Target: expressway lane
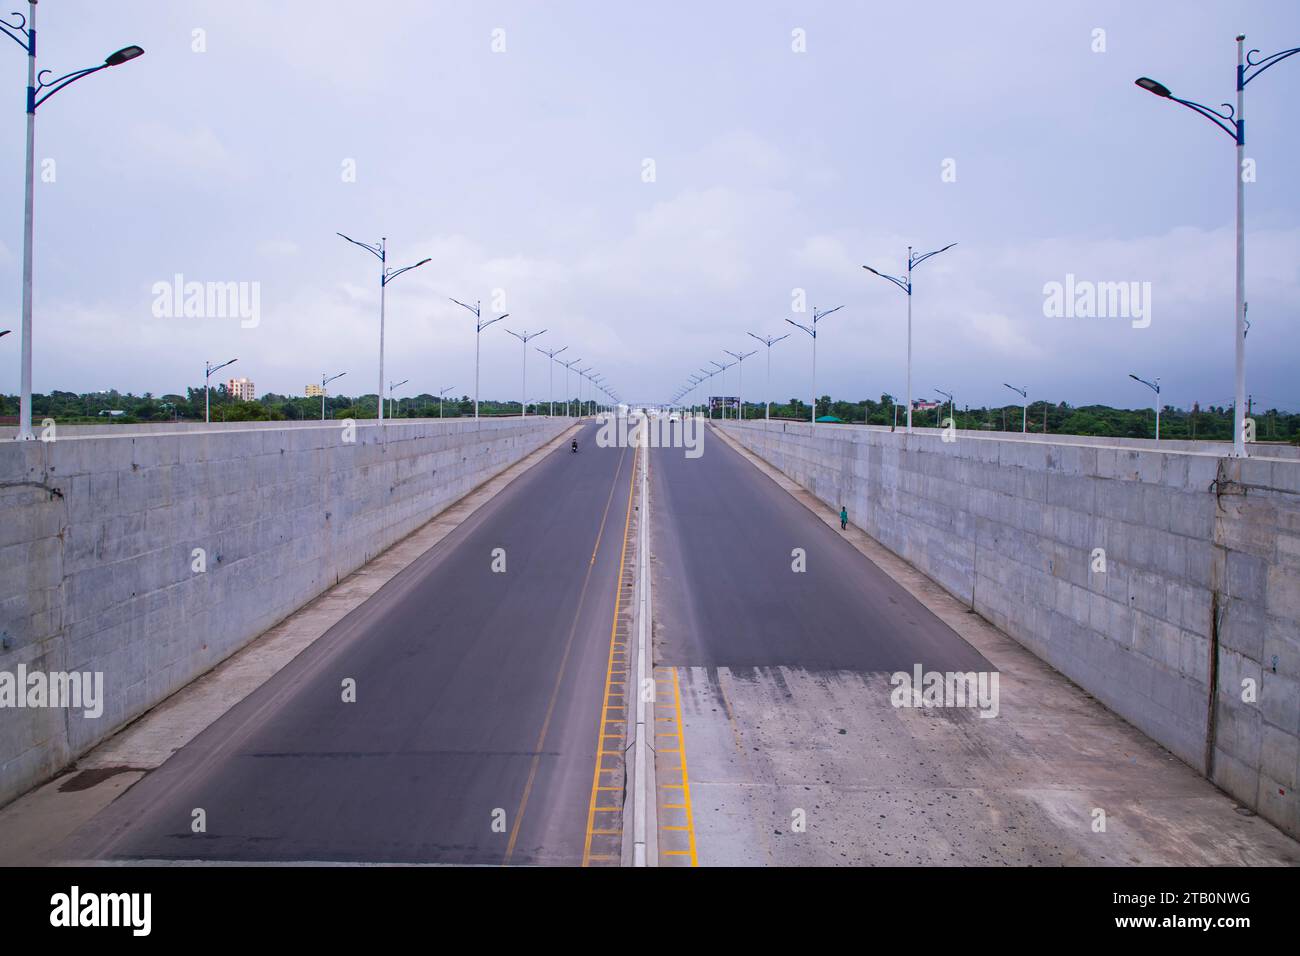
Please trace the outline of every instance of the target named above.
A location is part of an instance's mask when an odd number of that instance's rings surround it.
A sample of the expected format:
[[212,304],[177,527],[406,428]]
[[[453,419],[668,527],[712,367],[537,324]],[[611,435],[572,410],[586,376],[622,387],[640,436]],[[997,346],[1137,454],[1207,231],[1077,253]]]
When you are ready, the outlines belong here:
[[[827,504],[754,457],[743,455],[711,428],[696,460],[671,447],[652,450],[649,458],[658,740],[660,862],[670,865],[1102,866],[1295,864],[1295,842],[1234,810],[1234,803],[1198,774],[854,527],[842,534]],[[890,674],[920,665],[925,672],[985,672],[998,678],[991,709],[948,701],[920,707],[897,705]],[[791,570],[793,548],[806,551],[807,571]]]
[[[561,446],[525,473],[274,676],[70,838],[66,858],[493,864],[581,864],[587,851],[596,862],[617,861],[618,838],[609,836],[598,854],[588,847],[598,742],[611,657],[611,632],[623,564],[635,457],[632,449],[596,448],[594,424],[581,429],[578,456]],[[194,810],[202,809],[207,831],[193,833]],[[344,701],[346,681],[355,681],[355,702]],[[603,830],[621,815],[608,813]]]
[[[819,518],[708,429],[698,459],[672,446],[651,451],[649,462],[656,679],[663,705],[656,710],[663,747],[657,758],[660,861],[665,865],[820,865],[891,860],[862,851],[878,840],[881,821],[902,812],[906,818],[895,839],[921,839],[911,795],[944,782],[925,741],[914,740],[905,717],[890,705],[889,674],[895,671],[992,672],[993,666],[937,616]],[[941,733],[938,724],[974,715],[965,713],[927,721],[926,734]]]
[[[651,461],[656,601],[657,662],[678,666],[768,667],[786,665],[815,670],[891,671],[911,669],[917,662],[932,670],[984,670],[990,665],[929,610],[721,440],[710,427],[700,457],[689,459],[677,448],[654,451]],[[795,548],[803,552],[805,571],[795,571]]]

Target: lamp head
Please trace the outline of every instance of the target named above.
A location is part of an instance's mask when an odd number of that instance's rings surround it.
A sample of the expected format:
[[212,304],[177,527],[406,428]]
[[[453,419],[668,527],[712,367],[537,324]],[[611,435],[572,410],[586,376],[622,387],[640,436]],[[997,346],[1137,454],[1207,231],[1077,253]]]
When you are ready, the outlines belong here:
[[1164,85],[1148,77],[1140,77],[1134,83],[1140,87],[1158,96],[1165,98],[1171,97],[1171,91]]
[[105,65],[110,67],[120,65],[131,60],[143,55],[145,51],[139,46],[133,45],[121,49],[109,55],[104,61]]

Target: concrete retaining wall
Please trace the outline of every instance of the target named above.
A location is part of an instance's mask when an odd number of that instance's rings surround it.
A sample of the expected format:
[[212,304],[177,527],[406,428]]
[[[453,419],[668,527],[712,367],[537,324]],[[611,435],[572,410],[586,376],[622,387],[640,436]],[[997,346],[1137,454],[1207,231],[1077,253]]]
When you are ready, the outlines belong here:
[[[1291,835],[1300,837],[1300,610],[1300,462],[1287,458],[1230,459],[1196,451],[1114,447],[1089,442],[1018,440],[1019,436],[961,433],[949,444],[936,432],[912,435],[850,426],[752,423],[727,423],[726,432],[833,508],[848,505],[850,520],[1214,782]],[[1105,570],[1095,571],[1095,549],[1104,549]]]
[[[340,422],[313,428],[260,422],[199,432],[75,437],[61,431],[56,442],[0,442],[0,672],[100,671],[104,676],[104,714],[93,720],[77,710],[0,707],[0,804],[40,782],[318,595],[474,488],[562,432],[572,420],[532,418],[441,422],[426,420],[386,425],[382,438],[374,423],[360,422],[350,443]],[[206,551],[206,572],[194,572],[194,548]]]

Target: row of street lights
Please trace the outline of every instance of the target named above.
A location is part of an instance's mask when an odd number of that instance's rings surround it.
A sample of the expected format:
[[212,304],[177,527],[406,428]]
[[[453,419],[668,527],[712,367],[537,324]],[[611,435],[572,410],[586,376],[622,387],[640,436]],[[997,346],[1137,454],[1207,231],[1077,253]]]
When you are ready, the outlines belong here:
[[[863,269],[895,284],[907,295],[907,433],[913,431],[912,412],[912,272],[917,265],[953,247],[957,243],[951,243],[941,248],[918,256],[909,245],[907,253],[907,270],[905,276],[892,276],[864,264]],[[814,306],[809,325],[787,317],[785,321],[808,334],[812,342],[811,422],[814,429],[817,421],[816,392],[817,323],[845,306],[841,305],[821,311]],[[703,370],[704,378],[694,375],[688,376],[688,383],[677,392],[673,400],[678,401],[718,371],[724,371],[731,366],[714,361],[716,371]],[[770,421],[770,391],[771,347],[790,334],[777,337],[746,333],[765,345],[768,350],[768,398],[765,402],[765,420]],[[744,360],[739,354],[724,350],[735,358],[737,364]],[[741,396],[741,413],[743,416],[743,396]],[[744,357],[755,354],[750,351]]]
[[[1205,117],[1230,136],[1236,144],[1235,192],[1236,196],[1236,249],[1234,335],[1235,380],[1233,457],[1245,457],[1245,419],[1247,411],[1245,376],[1245,339],[1249,328],[1245,295],[1245,187],[1246,179],[1244,93],[1247,85],[1270,67],[1300,52],[1300,47],[1283,50],[1266,57],[1259,57],[1259,49],[1245,50],[1245,35],[1237,35],[1236,105],[1225,103],[1217,110],[1193,101],[1174,96],[1167,86],[1148,77],[1139,77],[1135,84],[1153,94],[1184,106]],[[897,285],[908,297],[907,392],[907,432],[911,434],[913,409],[911,380],[912,350],[912,270],[921,262],[950,248],[954,243],[917,257],[909,246],[906,277],[884,274],[869,266],[863,268]],[[813,341],[813,394],[812,421],[816,423],[815,373],[816,321],[820,316],[815,312],[812,328],[790,319],[786,320],[809,334]],[[1132,374],[1132,378],[1151,388],[1156,394],[1156,437],[1159,438],[1160,393],[1159,378],[1151,383]],[[691,375],[689,384],[676,394],[674,402],[704,381]],[[1026,410],[1022,418],[1022,432],[1027,426],[1027,389],[1006,385],[1024,397]],[[774,341],[754,335],[768,347],[770,373],[770,348]],[[770,418],[770,402],[765,417]]]
[[[107,68],[121,65],[143,55],[144,51],[139,45],[126,46],[108,55],[101,64],[50,78],[52,71],[37,69],[36,0],[28,0],[28,14],[14,12],[11,19],[0,19],[0,30],[23,48],[28,58],[26,108],[26,131],[21,346],[21,389],[18,440],[30,440],[35,437],[32,430],[32,353],[33,319],[35,118],[37,109],[56,93],[78,80]],[[427,258],[408,266],[391,270],[387,265],[386,237],[375,244],[357,241],[339,232],[342,238],[376,256],[380,261],[380,326],[377,417],[381,426],[384,418],[384,340],[387,285],[398,276],[432,261]],[[210,421],[210,378],[212,373],[236,361],[232,359],[220,364],[205,363],[205,421]],[[478,305],[472,308],[478,320],[476,333],[504,316],[482,322]],[[475,414],[478,418],[478,396],[479,364],[476,340]],[[324,385],[345,373],[333,376],[322,376],[322,418],[324,414]],[[542,333],[513,333],[526,344],[528,339]],[[392,389],[402,382],[390,386],[390,404]]]

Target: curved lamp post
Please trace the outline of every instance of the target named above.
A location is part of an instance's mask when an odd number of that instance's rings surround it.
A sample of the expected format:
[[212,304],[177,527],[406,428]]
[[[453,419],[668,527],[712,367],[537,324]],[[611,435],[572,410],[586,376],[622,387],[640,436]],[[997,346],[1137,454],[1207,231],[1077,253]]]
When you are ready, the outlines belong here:
[[355,240],[341,233],[335,233],[347,241],[362,248],[376,256],[381,262],[381,293],[379,349],[379,384],[377,394],[377,406],[378,425],[382,427],[384,422],[382,395],[384,387],[384,342],[385,320],[385,293],[387,284],[401,274],[424,265],[432,259],[426,258],[414,264],[390,271],[386,264],[386,237],[382,237],[377,246]]
[[[701,394],[701,405],[705,406],[705,412],[709,420],[712,421],[712,404],[707,394]],[[700,369],[698,374],[705,376],[702,383],[712,378],[716,373],[717,369]]]
[[46,79],[51,70],[37,70],[36,0],[28,0],[29,11],[26,17],[16,11],[10,15],[18,19],[15,24],[0,18],[0,30],[24,48],[28,57],[28,80],[26,100],[26,124],[23,275],[22,282],[21,392],[19,425],[16,440],[31,440],[35,437],[31,428],[32,391],[33,238],[34,234],[34,160],[35,116],[37,108],[59,91],[80,79],[104,69],[120,65],[143,55],[144,49],[135,45],[125,47],[108,55],[102,64],[68,73],[53,79]]
[[566,368],[565,377],[565,403],[566,417],[571,417],[571,403],[572,393],[570,392],[569,379],[570,372],[573,366],[581,362],[581,358],[575,358],[566,362],[562,361],[558,363]]
[[565,351],[567,347],[551,350],[543,349],[537,346],[537,350],[543,354],[547,355],[550,360],[548,367],[548,397],[549,413],[548,417],[554,417],[553,384],[553,370],[557,355]]
[[[955,407],[953,403],[953,394],[937,388],[934,390],[939,394],[945,396],[948,400],[950,408],[950,420],[952,420],[955,428]],[[940,421],[940,427],[943,427]]]
[[479,415],[479,379],[480,357],[480,342],[482,330],[495,323],[507,317],[510,313],[505,313],[486,322],[482,322],[481,309],[481,302],[477,301],[473,306],[452,298],[451,301],[473,313],[476,319],[475,366],[474,415],[477,422]]
[[529,340],[545,333],[545,329],[538,332],[530,333],[526,331],[522,333],[507,329],[508,333],[520,340],[523,347],[522,351],[521,388],[521,417],[526,417],[527,402],[526,397],[526,372],[527,356],[526,347]]
[[816,324],[824,317],[844,307],[840,306],[820,312],[814,307],[811,328],[791,319],[786,319],[786,321],[809,334],[812,339],[812,408],[811,413],[812,427],[815,431],[816,417]]
[[343,372],[332,376],[328,376],[322,372],[321,393],[321,420],[325,421],[326,386],[334,380],[344,376],[347,372]]
[[1159,377],[1155,378],[1154,382],[1148,381],[1139,377],[1136,374],[1130,373],[1129,377],[1152,389],[1155,394],[1155,411],[1156,415],[1155,428],[1155,440],[1159,442],[1161,405],[1160,394],[1161,390]]
[[869,266],[863,265],[864,269],[895,284],[906,293],[908,310],[907,345],[907,434],[912,432],[912,303],[912,272],[915,267],[927,259],[948,250],[958,243],[952,243],[944,247],[918,256],[913,254],[912,247],[908,246],[907,272],[905,277],[894,276],[880,272]]
[[743,412],[744,408],[743,397],[743,360],[755,354],[756,350],[747,352],[738,353],[723,349],[724,351],[735,359],[738,367],[738,376],[739,380],[738,387],[738,416],[737,420],[743,422]]
[[[1022,406],[1022,434],[1027,434],[1027,385],[1022,388],[1004,383],[1006,387],[1021,395],[1024,402]],[[910,419],[910,408],[909,410],[909,421]]]
[[439,408],[439,415],[440,421],[443,417],[443,404],[446,393],[455,388],[455,386],[449,386],[438,391],[440,403]]
[[212,373],[239,360],[236,358],[213,366],[210,362],[205,361],[205,423],[210,423],[210,377]]
[[722,374],[722,388],[723,394],[722,399],[721,416],[724,421],[726,420],[726,397],[725,393],[727,389],[726,378],[726,371],[736,363],[721,363],[710,359],[712,365],[717,367],[718,372]]
[[1134,84],[1153,94],[1180,104],[1207,118],[1234,140],[1237,148],[1236,191],[1235,368],[1234,444],[1232,456],[1245,457],[1244,414],[1246,407],[1245,380],[1245,340],[1247,327],[1244,280],[1245,241],[1244,234],[1244,206],[1245,194],[1243,172],[1245,137],[1244,96],[1245,86],[1268,68],[1300,51],[1300,47],[1285,50],[1261,59],[1254,59],[1257,49],[1244,52],[1245,35],[1238,35],[1236,39],[1238,59],[1236,71],[1236,108],[1227,103],[1222,104],[1223,112],[1192,101],[1173,96],[1168,87],[1148,77],[1139,77]]
[[577,369],[575,370],[578,377],[577,384],[578,389],[577,394],[578,413],[577,417],[583,418],[585,410],[585,405],[583,397],[583,380],[594,368],[594,366],[589,366],[585,369]]
[[770,422],[770,376],[771,346],[785,338],[789,337],[790,333],[785,334],[777,337],[771,336],[762,337],[752,332],[747,332],[747,334],[764,344],[767,348],[767,375],[765,407],[765,422]]
[[389,387],[390,397],[389,418],[394,417],[393,412],[393,392],[397,386],[398,387],[409,382],[409,379],[394,383],[390,382]]

